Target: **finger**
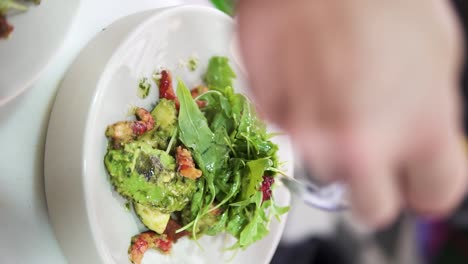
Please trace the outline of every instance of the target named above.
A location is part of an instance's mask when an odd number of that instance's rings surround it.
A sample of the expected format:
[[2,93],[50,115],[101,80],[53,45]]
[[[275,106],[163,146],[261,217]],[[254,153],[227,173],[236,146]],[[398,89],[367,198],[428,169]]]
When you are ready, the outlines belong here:
[[467,184],[466,167],[466,157],[461,135],[453,132],[450,138],[435,140],[432,147],[426,149],[425,153],[418,156],[410,163],[406,180],[405,191],[405,195],[408,202],[408,206],[420,213],[436,217],[441,217],[446,215],[454,209],[462,199],[465,193]]
[[292,133],[290,133],[294,141],[295,148],[300,154],[305,166],[308,170],[308,176],[318,183],[326,183],[335,179],[331,170],[333,167],[330,163],[333,159],[329,156],[330,150],[330,146],[329,148],[330,141],[326,139],[326,135],[321,135],[312,129],[303,129],[299,128],[299,130]]
[[399,212],[401,205],[401,200],[397,180],[392,162],[392,155],[386,147],[385,142],[379,139],[379,135],[374,133],[359,133],[352,132],[345,136],[342,143],[342,159],[343,164],[346,169],[346,181],[349,185],[350,191],[350,198],[353,212],[361,221],[370,226],[380,228],[390,224],[396,217]]
[[[277,57],[278,49],[276,43],[279,43],[276,39],[278,34],[271,28],[275,28],[275,20],[272,21],[268,13],[278,14],[274,6],[268,6],[269,12],[264,11],[265,6],[259,1],[241,1],[238,8],[239,15],[238,19],[239,41],[241,51],[247,72],[249,73],[250,88],[261,113],[267,120],[273,120],[277,119],[277,115],[282,113],[281,110],[284,106],[278,104],[278,98],[281,98],[281,76],[278,64]],[[257,33],[262,31],[262,34]]]
[[294,140],[295,146],[305,164],[309,172],[309,176],[318,184],[326,184],[334,181],[343,180],[342,176],[345,174],[341,171],[342,167],[337,164],[338,158],[335,153],[341,151],[336,146],[331,131],[327,132],[317,127],[310,127],[306,128],[297,126],[298,130],[293,130],[290,134]]

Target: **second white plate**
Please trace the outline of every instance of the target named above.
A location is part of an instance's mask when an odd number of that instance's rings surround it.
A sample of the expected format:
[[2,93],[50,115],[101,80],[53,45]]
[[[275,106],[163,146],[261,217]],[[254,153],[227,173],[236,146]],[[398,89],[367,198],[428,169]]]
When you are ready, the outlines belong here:
[[39,6],[31,6],[28,11],[8,18],[8,20],[15,28],[9,39],[4,40],[0,40],[0,106],[11,100],[22,92],[32,84],[59,50],[78,10],[80,4],[80,0],[44,0]]

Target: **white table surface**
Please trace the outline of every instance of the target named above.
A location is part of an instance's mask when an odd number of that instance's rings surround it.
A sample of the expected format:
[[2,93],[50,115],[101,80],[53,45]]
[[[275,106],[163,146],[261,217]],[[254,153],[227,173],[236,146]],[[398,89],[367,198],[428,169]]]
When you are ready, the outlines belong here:
[[118,18],[142,10],[185,3],[208,5],[207,0],[93,0],[81,0],[80,8],[60,50],[34,85],[23,94],[6,105],[0,107],[0,263],[14,264],[19,263],[67,263],[55,238],[48,217],[44,188],[43,163],[45,140],[50,113],[59,84],[67,68],[85,44],[103,28]]

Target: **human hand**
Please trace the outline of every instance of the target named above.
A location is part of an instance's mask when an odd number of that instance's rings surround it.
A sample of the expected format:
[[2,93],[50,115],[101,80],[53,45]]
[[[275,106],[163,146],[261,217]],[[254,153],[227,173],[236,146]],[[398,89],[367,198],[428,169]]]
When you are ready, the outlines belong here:
[[341,180],[349,184],[353,211],[368,224],[379,227],[389,223],[404,206],[426,215],[441,216],[451,211],[463,197],[467,183],[465,155],[462,142],[458,88],[459,68],[461,60],[460,32],[448,1],[436,0],[389,1],[361,0],[347,1],[325,0],[241,0],[238,7],[240,44],[255,99],[266,118],[278,124],[288,132],[316,174],[326,179]]

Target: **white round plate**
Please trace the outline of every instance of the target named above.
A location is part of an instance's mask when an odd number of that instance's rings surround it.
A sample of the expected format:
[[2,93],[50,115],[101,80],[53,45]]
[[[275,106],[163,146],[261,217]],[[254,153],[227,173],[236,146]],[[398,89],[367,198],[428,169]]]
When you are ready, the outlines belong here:
[[[149,96],[143,100],[137,96],[137,85],[140,78],[147,76],[160,67],[172,69],[174,75],[182,78],[190,86],[200,83],[209,58],[214,55],[228,56],[238,75],[235,87],[245,87],[245,77],[241,74],[235,49],[232,19],[214,9],[194,6],[184,6],[143,12],[126,17],[114,23],[103,31],[83,50],[69,70],[59,90],[48,128],[45,163],[46,191],[49,213],[57,237],[65,255],[71,263],[129,263],[127,252],[131,237],[144,229],[134,214],[125,210],[125,201],[113,190],[103,163],[103,158],[106,152],[107,140],[104,134],[107,125],[126,118],[129,108],[133,106],[151,107],[158,97],[157,87],[153,86]],[[222,250],[230,245],[224,235],[216,237],[205,236],[201,240],[202,249],[198,247],[194,241],[184,238],[176,243],[170,255],[163,255],[155,251],[148,251],[142,263],[217,263],[226,263],[234,252]],[[269,263],[279,241],[285,222],[284,216],[282,222],[272,221],[269,235],[246,250],[238,252],[230,263]],[[292,175],[292,151],[288,140],[285,136],[275,138],[280,146],[280,160],[288,162],[287,171]],[[275,199],[281,205],[289,205],[290,197],[288,191],[279,185],[275,192]],[[192,56],[198,57],[200,64],[195,72],[189,71],[179,63]]]
[[0,106],[4,104],[18,95],[31,85],[45,68],[54,55],[58,52],[80,4],[80,0],[43,0],[41,4],[37,6],[31,6],[27,12],[8,17],[8,22],[14,26],[14,30],[8,40],[0,39]]

